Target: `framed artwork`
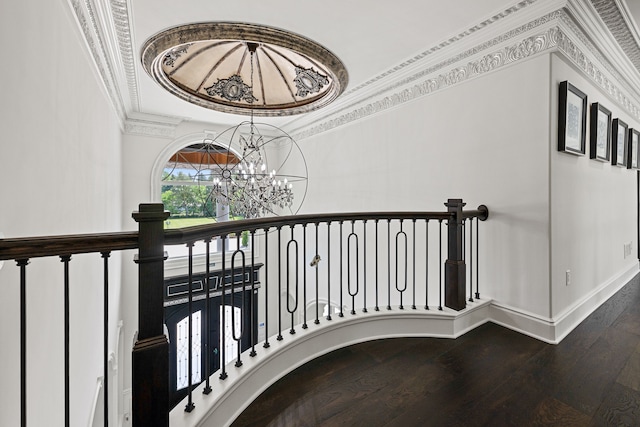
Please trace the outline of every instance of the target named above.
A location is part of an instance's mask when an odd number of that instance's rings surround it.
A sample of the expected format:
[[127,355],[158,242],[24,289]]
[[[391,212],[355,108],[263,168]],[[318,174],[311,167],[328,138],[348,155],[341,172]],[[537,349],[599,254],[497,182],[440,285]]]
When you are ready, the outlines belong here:
[[611,161],[612,165],[623,167],[627,167],[627,151],[628,139],[630,136],[630,132],[626,123],[617,118],[613,120],[612,127],[612,156]]
[[590,118],[591,122],[590,129],[590,158],[607,162],[610,160],[611,124],[611,112],[599,103],[593,103],[591,107],[591,114]]
[[586,133],[587,95],[578,89],[567,81],[560,82],[559,103],[558,144],[558,150],[564,152],[579,155],[585,155]]
[[634,129],[630,129],[629,132],[627,156],[627,169],[640,169],[638,162],[639,155],[640,139],[640,132]]

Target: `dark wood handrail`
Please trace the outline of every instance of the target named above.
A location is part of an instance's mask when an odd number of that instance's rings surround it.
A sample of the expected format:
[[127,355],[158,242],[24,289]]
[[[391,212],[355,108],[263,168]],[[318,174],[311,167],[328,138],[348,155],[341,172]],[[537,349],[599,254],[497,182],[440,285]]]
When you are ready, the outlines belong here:
[[99,253],[130,249],[136,249],[138,245],[138,231],[132,232],[122,232],[52,236],[21,238],[12,238],[0,239],[0,260],[27,259],[42,257],[88,253]]
[[[178,245],[210,238],[214,236],[225,236],[233,233],[298,225],[316,224],[331,222],[363,221],[412,219],[449,220],[452,215],[448,212],[375,212],[357,213],[330,213],[297,215],[261,218],[201,225],[163,231],[166,245]],[[138,248],[138,231],[124,232],[85,234],[0,239],[0,260],[13,260],[86,253],[99,253]],[[487,208],[482,204],[477,210],[462,211],[464,219],[476,217],[484,221],[487,216]]]
[[217,236],[221,236],[246,231],[261,230],[281,227],[299,225],[317,224],[331,222],[335,222],[387,220],[410,220],[417,219],[448,220],[453,216],[447,212],[368,212],[364,213],[332,213],[299,215],[259,218],[240,221],[233,221],[201,225],[165,231],[165,244],[174,245],[197,241]]
[[483,205],[481,205],[475,210],[464,210],[462,214],[463,219],[466,219],[473,218],[477,217],[479,220],[484,221],[488,218],[488,214],[489,214],[487,206]]

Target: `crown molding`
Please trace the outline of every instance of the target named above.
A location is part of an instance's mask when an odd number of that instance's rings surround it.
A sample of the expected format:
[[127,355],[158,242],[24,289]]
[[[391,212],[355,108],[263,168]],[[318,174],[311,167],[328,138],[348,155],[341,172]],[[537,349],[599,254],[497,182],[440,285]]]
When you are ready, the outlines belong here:
[[105,37],[100,24],[102,16],[99,7],[97,9],[93,0],[68,0],[73,15],[83,36],[85,43],[92,58],[107,95],[121,124],[121,128],[124,128],[124,123],[127,117],[127,111],[121,97],[119,84],[115,73],[116,68],[110,59],[112,58],[107,44],[108,38]]
[[172,139],[176,137],[176,128],[184,119],[177,117],[162,116],[139,113],[131,113],[129,118],[126,119],[124,129],[125,134],[158,137]]
[[113,28],[117,42],[119,55],[115,55],[114,59],[119,69],[122,69],[126,83],[129,101],[132,111],[140,112],[140,106],[136,68],[136,57],[133,46],[135,45],[132,35],[133,33],[132,29],[133,21],[130,17],[130,0],[110,0],[111,11],[113,18]]
[[438,63],[429,62],[414,70],[413,74],[403,76],[362,96],[356,93],[351,93],[351,98],[319,112],[315,116],[309,115],[297,121],[298,127],[289,131],[295,139],[300,140],[372,115],[461,83],[554,48],[556,44],[557,28],[554,24],[563,12],[556,10],[498,36],[451,56]]
[[495,26],[498,22],[511,15],[534,3],[539,0],[524,0],[507,9],[493,13],[486,19],[470,28],[466,29],[455,35],[401,63],[381,74],[345,92],[344,97],[362,90],[373,85],[377,82],[383,80],[388,80],[392,76],[399,74],[408,69],[415,69],[425,58],[433,56],[443,51],[446,51],[448,47],[462,42],[468,39],[480,30],[486,30],[492,26]]
[[[490,14],[483,20],[373,78],[347,91],[329,106],[293,119],[281,126],[298,140],[333,129],[392,108],[542,53],[557,52],[567,58],[592,81],[633,117],[639,119],[640,81],[640,36],[624,0],[523,0],[506,9]],[[107,93],[126,133],[171,138],[182,119],[140,114],[138,84],[132,27],[131,0],[67,0],[71,8]]]
[[[543,53],[557,52],[567,58],[597,86],[634,118],[640,119],[638,84],[636,82],[637,74],[629,72],[624,65],[625,54],[611,51],[616,47],[609,46],[605,49],[595,45],[585,33],[583,19],[581,25],[576,22],[575,9],[568,5],[542,16],[435,64],[423,64],[422,68],[412,68],[413,73],[400,75],[395,79],[374,79],[370,82],[384,81],[384,86],[378,85],[375,91],[370,90],[364,93],[365,87],[361,85],[358,90],[351,91],[332,106],[288,123],[285,128],[298,141],[401,105],[515,63]],[[600,22],[594,9],[596,21]],[[607,58],[602,52],[607,52]],[[384,73],[388,76],[393,73]]]
[[[557,51],[562,54],[568,59],[588,78],[631,116],[640,121],[640,95],[635,74],[630,75],[626,72],[629,68],[629,60],[623,61],[624,57],[607,50],[607,56],[593,43],[591,39],[570,13],[564,13],[559,24],[562,29],[562,34],[557,43]],[[612,62],[611,57],[617,60]],[[630,83],[629,78],[634,79]]]
[[636,71],[640,71],[640,41],[638,37],[637,28],[633,23],[633,20],[627,7],[618,0],[591,0],[591,3],[621,49],[635,67]]

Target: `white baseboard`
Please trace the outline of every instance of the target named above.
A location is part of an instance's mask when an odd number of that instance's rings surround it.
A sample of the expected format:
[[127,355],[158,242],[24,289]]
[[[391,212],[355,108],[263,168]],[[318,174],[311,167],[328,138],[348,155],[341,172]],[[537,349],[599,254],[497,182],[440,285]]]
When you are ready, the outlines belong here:
[[635,265],[601,285],[554,318],[545,318],[510,307],[493,301],[490,308],[490,320],[495,323],[551,344],[557,344],[563,339],[585,319],[640,272],[638,266]]
[[623,287],[638,274],[639,270],[638,264],[634,263],[628,270],[613,278],[599,287],[563,312],[555,318],[556,328],[556,339],[558,343],[565,337],[593,312]]

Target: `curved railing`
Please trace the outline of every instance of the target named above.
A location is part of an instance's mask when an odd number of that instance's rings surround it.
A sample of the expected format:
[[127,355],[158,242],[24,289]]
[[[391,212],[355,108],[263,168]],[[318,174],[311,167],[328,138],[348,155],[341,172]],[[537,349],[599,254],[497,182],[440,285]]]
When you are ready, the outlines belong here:
[[[192,395],[194,388],[200,383],[205,394],[211,391],[210,378],[215,373],[222,379],[228,378],[227,361],[241,368],[244,357],[259,358],[258,345],[269,348],[273,340],[281,341],[321,319],[354,315],[360,311],[375,311],[464,309],[467,302],[479,298],[479,221],[487,219],[488,209],[482,205],[474,210],[463,210],[463,200],[450,199],[444,212],[389,212],[303,215],[255,219],[167,230],[163,226],[168,215],[161,204],[142,204],[133,217],[139,224],[139,232],[44,237],[21,239],[0,239],[0,260],[14,260],[20,270],[21,340],[21,425],[27,426],[26,355],[27,267],[31,258],[56,256],[64,263],[65,304],[65,418],[69,421],[69,301],[68,296],[70,260],[74,254],[99,253],[104,261],[104,329],[105,409],[108,395],[107,372],[109,256],[114,251],[138,248],[139,289],[138,334],[133,350],[132,411],[134,426],[169,426],[169,408],[183,396],[187,413],[195,410]],[[178,277],[165,276],[166,245],[184,245],[187,249],[185,272]],[[187,319],[182,352],[175,347],[180,339],[166,339],[165,326],[181,309]],[[205,248],[200,265],[192,249],[202,241]],[[196,331],[195,312],[206,333]],[[181,389],[177,391],[175,375],[183,375]],[[184,353],[181,371],[175,366],[179,354]],[[215,254],[210,247],[217,242],[221,250]],[[219,336],[208,332],[215,322]],[[176,331],[169,326],[169,336],[175,338]],[[109,411],[104,409],[106,426]]]

